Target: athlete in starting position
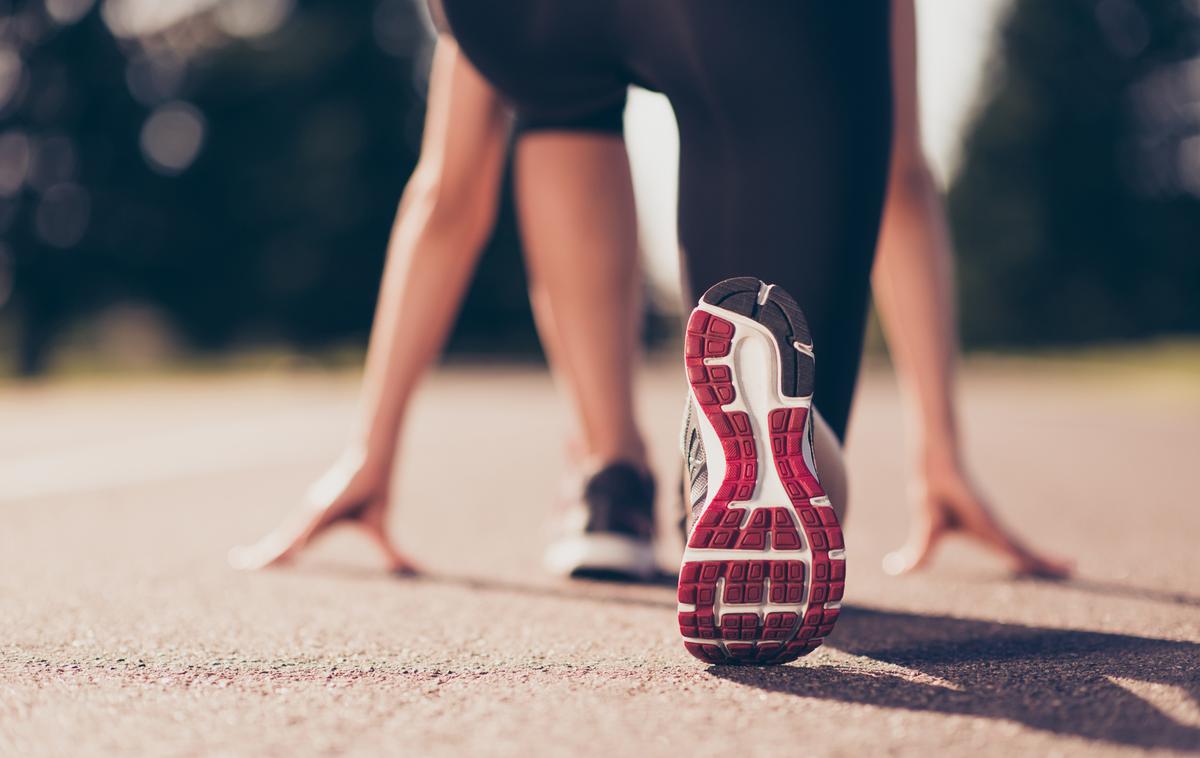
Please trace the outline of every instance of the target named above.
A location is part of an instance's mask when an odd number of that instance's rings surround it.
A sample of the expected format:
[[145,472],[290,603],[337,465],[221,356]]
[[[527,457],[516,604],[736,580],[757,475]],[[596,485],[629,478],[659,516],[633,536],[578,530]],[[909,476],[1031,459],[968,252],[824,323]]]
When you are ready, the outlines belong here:
[[[964,469],[954,410],[951,254],[938,196],[919,147],[912,0],[851,6],[823,3],[720,4],[714,0],[674,0],[644,5],[629,0],[447,0],[450,27],[473,62],[515,106],[517,194],[540,331],[579,415],[580,458],[596,472],[580,489],[579,544],[617,540],[648,546],[652,489],[632,412],[633,237],[627,165],[619,128],[626,88],[633,82],[666,93],[681,125],[680,237],[684,253],[685,291],[706,294],[689,320],[685,358],[691,389],[684,437],[692,496],[687,554],[680,575],[681,628],[691,652],[707,660],[786,661],[817,646],[837,616],[844,559],[838,514],[845,512],[845,478],[841,455],[860,353],[873,258],[874,291],[915,430],[916,511],[907,545],[888,556],[884,567],[895,573],[920,567],[946,533],[959,531],[1000,551],[1019,572],[1063,576],[1069,564],[1034,553],[1000,526]],[[459,240],[450,263],[428,261],[439,239],[428,230],[441,213],[486,228],[496,183],[450,198],[436,192],[428,204],[410,200],[421,179],[454,187],[481,165],[497,176],[505,132],[498,100],[461,56],[445,64],[456,73],[439,77],[436,64],[423,160],[401,206],[368,361],[366,436],[326,478],[310,504],[283,528],[234,558],[241,565],[265,565],[293,554],[329,525],[346,520],[364,525],[398,569],[407,566],[383,528],[390,466],[402,409],[421,370],[436,353],[453,309],[444,286],[436,287],[437,316],[416,347],[399,339],[399,313],[425,314],[434,283],[449,275],[459,298],[481,239]],[[459,81],[439,107],[439,82]],[[629,573],[641,573],[644,563],[627,554]]]

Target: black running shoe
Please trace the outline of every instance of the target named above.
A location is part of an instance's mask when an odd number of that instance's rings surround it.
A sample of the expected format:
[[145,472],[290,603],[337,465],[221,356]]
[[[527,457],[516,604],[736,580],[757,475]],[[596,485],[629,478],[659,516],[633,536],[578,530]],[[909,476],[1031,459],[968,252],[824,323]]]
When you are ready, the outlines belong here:
[[555,574],[581,578],[649,580],[658,574],[653,548],[655,484],[649,474],[627,463],[613,463],[599,470],[584,481],[577,494],[569,499],[560,518],[558,534],[546,551],[545,562],[548,569]]

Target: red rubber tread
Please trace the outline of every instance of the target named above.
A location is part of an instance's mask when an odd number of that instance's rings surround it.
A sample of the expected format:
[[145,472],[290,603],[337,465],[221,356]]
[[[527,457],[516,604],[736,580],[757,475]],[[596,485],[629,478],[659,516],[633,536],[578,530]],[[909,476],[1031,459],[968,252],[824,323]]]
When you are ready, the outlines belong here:
[[[722,410],[737,397],[730,367],[704,364],[704,359],[728,356],[735,330],[733,323],[697,309],[689,318],[685,340],[685,363],[695,399],[721,440],[727,468],[724,479],[689,537],[688,547],[762,551],[770,545],[776,550],[802,550],[801,530],[812,554],[811,567],[798,554],[796,560],[688,561],[680,569],[678,602],[696,605],[696,612],[679,612],[679,625],[688,651],[705,663],[787,663],[818,648],[831,631],[839,612],[822,608],[825,602],[841,599],[844,592],[845,559],[830,559],[829,550],[845,548],[841,530],[832,508],[812,506],[812,499],[825,495],[816,477],[809,469],[802,454],[807,408],[781,408],[771,411],[768,420],[772,455],[779,477],[790,497],[792,508],[756,508],[749,512],[730,503],[753,499],[759,473],[753,427],[746,412]],[[714,609],[717,604],[759,603],[765,599],[773,603],[808,604],[806,613],[769,612],[763,619],[755,608],[741,614],[732,608],[716,619]],[[724,595],[718,599],[718,579],[724,580]],[[724,646],[700,642],[694,639],[724,641]]]
[[725,413],[720,406],[733,401],[736,395],[729,366],[704,366],[704,358],[728,356],[734,331],[734,324],[696,309],[689,320],[685,346],[685,360],[689,380],[701,409],[720,437],[726,464],[725,478],[689,539],[688,547],[738,549],[762,549],[764,545],[752,546],[753,540],[766,537],[758,526],[744,532],[740,527],[747,511],[727,507],[734,500],[748,500],[753,497],[758,473],[756,447],[748,415],[741,411]]

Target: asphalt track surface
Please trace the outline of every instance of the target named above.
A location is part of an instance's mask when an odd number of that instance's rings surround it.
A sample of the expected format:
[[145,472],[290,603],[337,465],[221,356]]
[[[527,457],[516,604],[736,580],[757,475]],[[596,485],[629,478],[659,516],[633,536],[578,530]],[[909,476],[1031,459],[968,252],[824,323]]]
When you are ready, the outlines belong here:
[[[354,533],[334,533],[292,568],[247,574],[227,568],[225,551],[271,527],[336,453],[351,424],[356,386],[351,375],[193,377],[6,387],[0,392],[0,754],[17,756],[156,755],[926,755],[1113,755],[1148,750],[1200,753],[1200,391],[1135,372],[1104,378],[1022,364],[966,374],[963,395],[971,458],[1008,519],[1038,544],[1077,558],[1080,579],[1062,584],[1012,580],[998,562],[962,544],[948,545],[928,572],[892,578],[879,569],[882,556],[901,541],[907,519],[899,403],[889,375],[873,371],[865,378],[851,434],[853,502],[848,525],[847,609],[825,648],[794,664],[775,668],[709,667],[687,656],[677,636],[673,587],[569,582],[545,577],[539,567],[547,514],[559,490],[565,414],[545,373],[532,367],[452,368],[437,372],[416,400],[403,453],[394,530],[429,573],[413,580],[385,576],[369,547]],[[642,411],[665,486],[678,475],[674,446],[684,384],[678,367],[665,363],[647,371],[641,389]],[[670,571],[680,548],[663,507],[662,563]]]

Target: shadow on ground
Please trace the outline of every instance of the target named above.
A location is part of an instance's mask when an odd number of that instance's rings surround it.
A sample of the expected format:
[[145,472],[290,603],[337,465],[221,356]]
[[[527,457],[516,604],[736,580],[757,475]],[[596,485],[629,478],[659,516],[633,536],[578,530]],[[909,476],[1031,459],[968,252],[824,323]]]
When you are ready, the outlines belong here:
[[[774,667],[714,666],[708,669],[715,677],[769,691],[880,707],[1008,720],[1038,729],[1121,745],[1200,751],[1200,727],[1182,723],[1113,680],[1178,687],[1194,706],[1200,706],[1200,644],[1090,631],[1048,628],[845,605],[828,647],[908,670],[904,673],[840,663],[787,665]],[[543,585],[473,577],[429,574],[404,579],[481,591],[675,610],[676,602],[665,588],[674,586],[674,576],[664,575],[649,586],[590,581],[569,581]],[[1118,597],[1137,595],[1139,589],[1111,583],[1068,580],[1060,586]],[[1195,597],[1170,593],[1148,598],[1141,592],[1141,599],[1183,605],[1197,605]],[[925,676],[927,682],[915,681],[912,672]]]
[[[1101,596],[1195,607],[1200,609],[1200,596],[1166,590],[1146,585],[1137,585],[1116,581],[1078,577],[1055,581],[1055,583],[1072,590]],[[1028,585],[1043,584],[1048,580],[1026,577],[1020,577],[1013,579],[1006,579],[1008,583],[1016,582]]]
[[1126,635],[1035,627],[847,606],[828,645],[848,653],[908,669],[939,680],[925,683],[885,671],[864,671],[842,666],[711,667],[714,676],[769,691],[891,708],[1011,720],[1038,729],[1129,746],[1200,750],[1200,728],[1183,724],[1120,685],[1113,678],[1180,687],[1193,701],[1200,699],[1200,645]]

